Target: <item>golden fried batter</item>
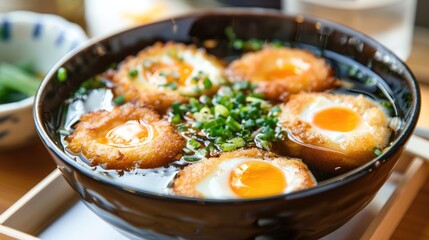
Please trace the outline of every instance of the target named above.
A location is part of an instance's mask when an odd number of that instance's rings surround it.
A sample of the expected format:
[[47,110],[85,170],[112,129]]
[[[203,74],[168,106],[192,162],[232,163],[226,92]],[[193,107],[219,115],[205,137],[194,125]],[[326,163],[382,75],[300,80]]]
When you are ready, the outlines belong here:
[[146,106],[149,106],[163,113],[167,109],[176,101],[182,103],[187,101],[189,96],[198,96],[202,94],[210,94],[216,91],[220,83],[224,82],[223,71],[223,64],[215,57],[206,53],[203,49],[197,49],[196,46],[170,42],[165,44],[158,42],[152,46],[148,47],[143,50],[135,57],[128,57],[120,66],[117,73],[112,80],[116,86],[114,90],[116,95],[123,95],[127,101],[136,101]]
[[102,165],[106,168],[119,169],[129,169],[137,166],[143,168],[153,168],[162,166],[178,159],[185,144],[184,139],[178,134],[174,130],[171,124],[165,120],[161,119],[159,115],[151,109],[145,108],[139,108],[131,104],[125,104],[120,107],[116,107],[110,112],[102,110],[83,115],[75,128],[75,132],[67,137],[68,144],[67,148],[76,154],[81,153],[94,165]]
[[[307,167],[302,161],[283,157],[276,157],[274,154],[263,152],[253,147],[252,149],[221,153],[221,157],[204,159],[197,163],[185,167],[180,173],[173,186],[173,192],[178,195],[193,197],[218,198],[238,198],[261,197],[291,192],[308,188],[315,185],[316,181]],[[277,179],[271,177],[277,174]]]
[[279,146],[279,151],[283,154],[301,158],[310,166],[322,171],[332,173],[340,173],[356,167],[377,156],[373,153],[375,148],[382,149],[387,146],[391,131],[388,127],[389,119],[380,106],[361,95],[357,96],[347,95],[337,95],[326,93],[303,93],[292,96],[289,102],[281,106],[282,110],[280,120],[283,126],[289,133],[288,139]]
[[259,51],[246,54],[239,59],[232,62],[226,70],[226,76],[232,81],[249,81],[258,85],[257,90],[264,94],[265,98],[276,101],[285,101],[290,94],[302,92],[321,91],[334,87],[337,82],[333,76],[331,69],[322,58],[318,58],[308,51],[300,49],[293,49],[284,47],[278,48],[268,46]]

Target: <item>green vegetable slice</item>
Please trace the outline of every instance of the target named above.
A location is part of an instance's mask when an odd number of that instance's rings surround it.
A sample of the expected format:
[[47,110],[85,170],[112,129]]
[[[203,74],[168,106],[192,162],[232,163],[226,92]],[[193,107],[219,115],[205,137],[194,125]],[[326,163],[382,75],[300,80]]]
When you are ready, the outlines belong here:
[[39,79],[15,66],[7,63],[0,63],[0,83],[2,86],[2,88],[8,88],[24,94],[27,96],[31,96],[35,95],[40,84],[40,80]]

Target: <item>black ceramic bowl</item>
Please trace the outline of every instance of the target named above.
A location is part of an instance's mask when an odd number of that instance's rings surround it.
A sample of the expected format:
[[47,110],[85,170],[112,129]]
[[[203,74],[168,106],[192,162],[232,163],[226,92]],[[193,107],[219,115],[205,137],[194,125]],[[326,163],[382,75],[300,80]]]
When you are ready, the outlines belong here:
[[[420,106],[419,88],[411,72],[398,58],[379,43],[362,34],[341,25],[320,19],[300,16],[286,16],[270,11],[225,11],[219,12],[207,12],[188,15],[135,28],[95,41],[70,55],[57,64],[43,82],[36,97],[35,106],[35,120],[38,132],[67,181],[78,194],[86,206],[129,237],[155,239],[165,238],[190,239],[251,239],[257,237],[280,238],[316,238],[327,234],[341,226],[372,200],[374,196],[389,176],[416,124]],[[359,68],[365,68],[380,76],[378,83],[384,86],[397,107],[398,114],[403,121],[403,125],[395,136],[391,147],[380,156],[359,168],[330,180],[310,189],[278,196],[246,200],[205,200],[163,195],[131,189],[94,174],[91,170],[78,164],[65,153],[57,132],[59,124],[60,108],[66,98],[86,79],[105,70],[113,62],[118,62],[157,41],[173,41],[199,44],[206,39],[215,39],[219,41],[218,47],[210,51],[221,57],[229,52],[224,31],[227,26],[232,26],[238,37],[245,39],[256,38],[266,40],[278,40],[296,43],[301,43],[317,48],[320,55],[335,53],[354,61]],[[68,79],[64,82],[58,81],[56,73],[59,67],[65,67],[68,71]]]

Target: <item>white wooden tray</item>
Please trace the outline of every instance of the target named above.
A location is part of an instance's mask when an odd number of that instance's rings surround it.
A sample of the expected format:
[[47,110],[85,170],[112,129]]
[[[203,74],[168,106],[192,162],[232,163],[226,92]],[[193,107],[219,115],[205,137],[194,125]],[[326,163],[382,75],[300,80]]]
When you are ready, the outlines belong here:
[[[126,239],[109,225],[99,218],[82,204],[60,174],[59,170],[55,170],[8,209],[0,217],[0,239],[17,239],[40,240],[60,239],[64,240],[71,239]],[[340,239],[351,239],[378,240],[389,239],[424,183],[428,174],[429,156],[429,141],[413,136],[410,140],[393,173],[370,204],[338,230],[321,239],[323,240]]]

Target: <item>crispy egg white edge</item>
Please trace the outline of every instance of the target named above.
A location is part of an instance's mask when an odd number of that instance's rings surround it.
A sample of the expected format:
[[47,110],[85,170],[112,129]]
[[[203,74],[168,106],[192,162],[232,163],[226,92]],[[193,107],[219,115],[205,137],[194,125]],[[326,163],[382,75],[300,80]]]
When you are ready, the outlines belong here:
[[[306,107],[304,111],[302,111],[299,115],[300,120],[304,121],[310,124],[315,130],[328,138],[332,141],[336,143],[340,143],[345,141],[347,137],[353,134],[366,132],[370,132],[371,126],[369,126],[365,120],[364,116],[359,115],[351,105],[345,102],[339,101],[333,101],[322,96],[317,96],[314,101]],[[351,131],[345,132],[332,131],[323,129],[318,127],[312,123],[312,118],[313,120],[315,114],[320,111],[326,109],[333,107],[342,107],[347,108],[353,111],[359,118],[359,123],[357,127]]]
[[[198,75],[200,71],[208,75],[208,77],[214,85],[220,85],[223,81],[222,68],[220,68],[205,57],[206,53],[200,49],[196,51],[191,50],[187,49],[185,50],[179,49],[179,56],[183,58],[184,62],[190,64],[193,68],[193,70],[186,81],[186,83],[190,85],[179,87],[180,91],[188,92],[187,91],[193,92],[195,84],[192,83],[192,78]],[[158,61],[166,63],[172,63],[172,58],[164,51],[160,51],[162,55],[153,56],[146,58],[147,60]],[[139,82],[145,84],[149,84],[149,80],[141,73],[142,69],[139,67]]]
[[[298,169],[293,165],[280,165],[274,162],[270,161],[252,158],[234,158],[223,161],[217,166],[215,171],[211,174],[205,177],[205,179],[195,186],[197,190],[206,198],[213,198],[220,199],[241,198],[240,196],[236,195],[230,187],[230,175],[231,171],[241,164],[249,160],[254,161],[268,162],[279,168],[283,173],[286,180],[287,187],[284,189],[283,193],[288,193],[300,188],[303,181]],[[316,183],[314,176],[309,172],[310,175],[314,183]]]

